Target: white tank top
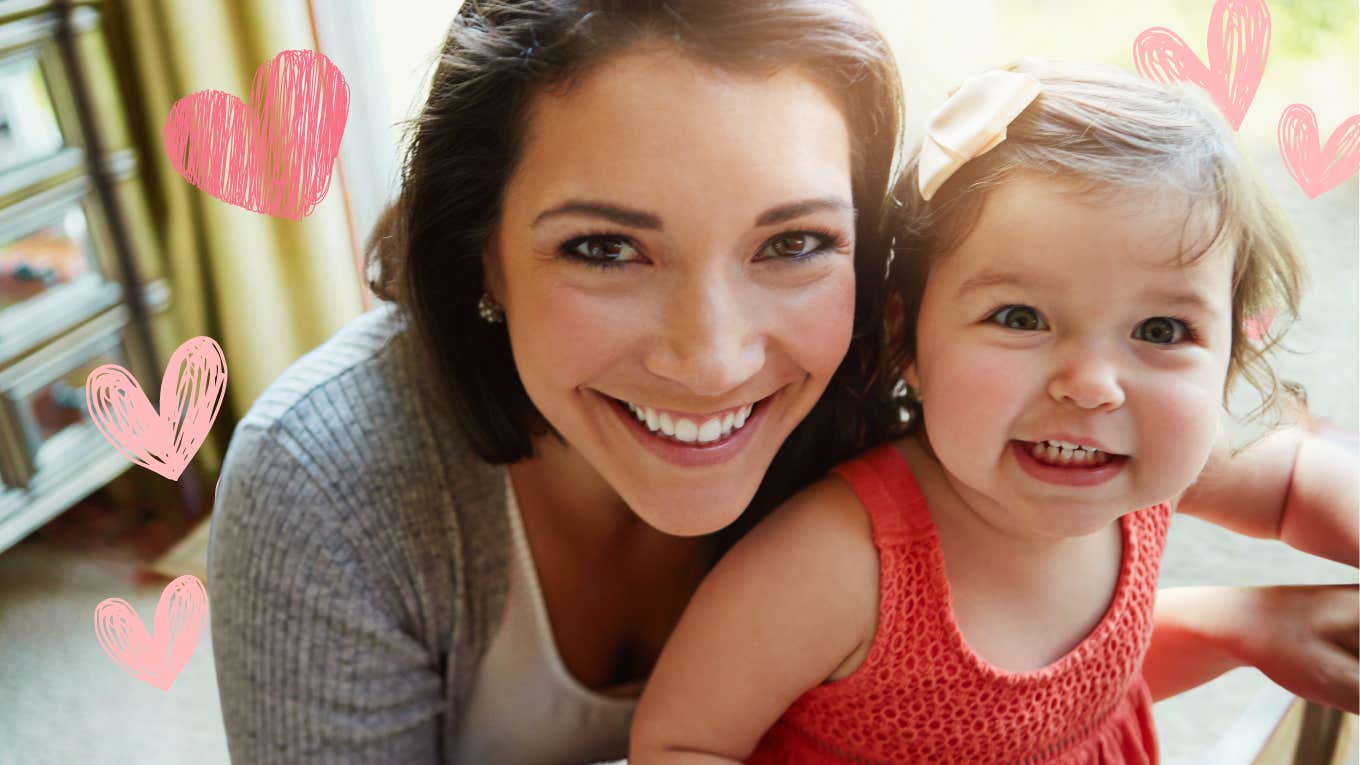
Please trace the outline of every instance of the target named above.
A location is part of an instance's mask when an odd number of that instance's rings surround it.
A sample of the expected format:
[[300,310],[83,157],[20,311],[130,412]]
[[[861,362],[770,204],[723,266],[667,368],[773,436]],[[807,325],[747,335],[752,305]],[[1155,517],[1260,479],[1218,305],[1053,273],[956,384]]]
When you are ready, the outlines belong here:
[[507,474],[506,492],[512,553],[509,564],[509,587],[502,620],[484,655],[463,721],[453,762],[482,765],[563,765],[618,760],[627,756],[629,726],[642,688],[641,681],[612,689],[609,696],[586,688],[570,675],[558,654],[515,496]]

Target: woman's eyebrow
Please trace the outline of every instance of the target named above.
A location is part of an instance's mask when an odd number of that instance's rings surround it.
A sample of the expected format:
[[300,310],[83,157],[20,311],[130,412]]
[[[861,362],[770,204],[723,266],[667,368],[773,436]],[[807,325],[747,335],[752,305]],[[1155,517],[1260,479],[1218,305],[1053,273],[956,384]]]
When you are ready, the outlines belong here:
[[780,205],[766,211],[757,216],[755,223],[757,227],[773,225],[824,210],[839,211],[849,211],[853,216],[856,212],[852,204],[841,196],[828,196],[797,201]]
[[535,228],[545,220],[555,217],[574,215],[603,218],[619,225],[642,229],[661,230],[663,226],[660,217],[651,213],[608,203],[586,200],[570,200],[557,206],[541,212],[535,218],[531,228]]
[[[601,218],[620,225],[638,229],[663,230],[663,225],[659,216],[645,211],[614,204],[590,200],[569,200],[561,204],[543,211],[536,216],[531,227],[536,229],[543,221],[556,217],[574,215]],[[852,204],[841,196],[828,196],[785,203],[760,213],[754,222],[757,227],[773,225],[816,212],[827,210],[855,212]]]

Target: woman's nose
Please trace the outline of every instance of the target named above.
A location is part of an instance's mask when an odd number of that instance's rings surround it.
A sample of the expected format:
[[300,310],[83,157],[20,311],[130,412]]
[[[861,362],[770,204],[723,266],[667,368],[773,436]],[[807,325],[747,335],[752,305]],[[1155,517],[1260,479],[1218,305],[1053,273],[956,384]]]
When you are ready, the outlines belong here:
[[656,338],[648,350],[644,364],[651,373],[678,383],[697,396],[720,397],[739,387],[758,373],[765,363],[764,342],[759,328],[762,320],[755,302],[721,277],[711,277],[675,290],[664,299]]
[[1109,351],[1087,345],[1070,349],[1049,381],[1048,390],[1050,396],[1060,403],[1072,404],[1082,409],[1100,411],[1111,411],[1119,408],[1124,403],[1125,393],[1121,382],[1119,364],[1109,357]]

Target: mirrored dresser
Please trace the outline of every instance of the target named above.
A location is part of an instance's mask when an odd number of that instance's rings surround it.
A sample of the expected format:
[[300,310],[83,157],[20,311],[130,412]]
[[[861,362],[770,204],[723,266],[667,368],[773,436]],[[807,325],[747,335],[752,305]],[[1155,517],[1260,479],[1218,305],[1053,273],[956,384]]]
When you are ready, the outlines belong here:
[[118,363],[133,372],[154,405],[163,362],[153,337],[167,337],[169,295],[125,116],[101,27],[100,4],[0,0],[0,551],[133,466],[100,435],[87,414],[84,386],[87,373],[101,364]]

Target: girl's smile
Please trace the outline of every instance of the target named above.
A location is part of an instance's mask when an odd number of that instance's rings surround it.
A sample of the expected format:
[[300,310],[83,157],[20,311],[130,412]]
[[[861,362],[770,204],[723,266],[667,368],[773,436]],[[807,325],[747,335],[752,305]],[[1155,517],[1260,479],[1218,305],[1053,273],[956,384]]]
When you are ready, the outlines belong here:
[[1020,467],[1036,479],[1053,484],[1073,486],[1094,486],[1113,478],[1123,469],[1128,458],[1123,455],[1115,455],[1099,451],[1092,452],[1084,449],[1070,450],[1056,447],[1050,442],[1033,443],[1020,441],[1012,441],[1012,452]]

